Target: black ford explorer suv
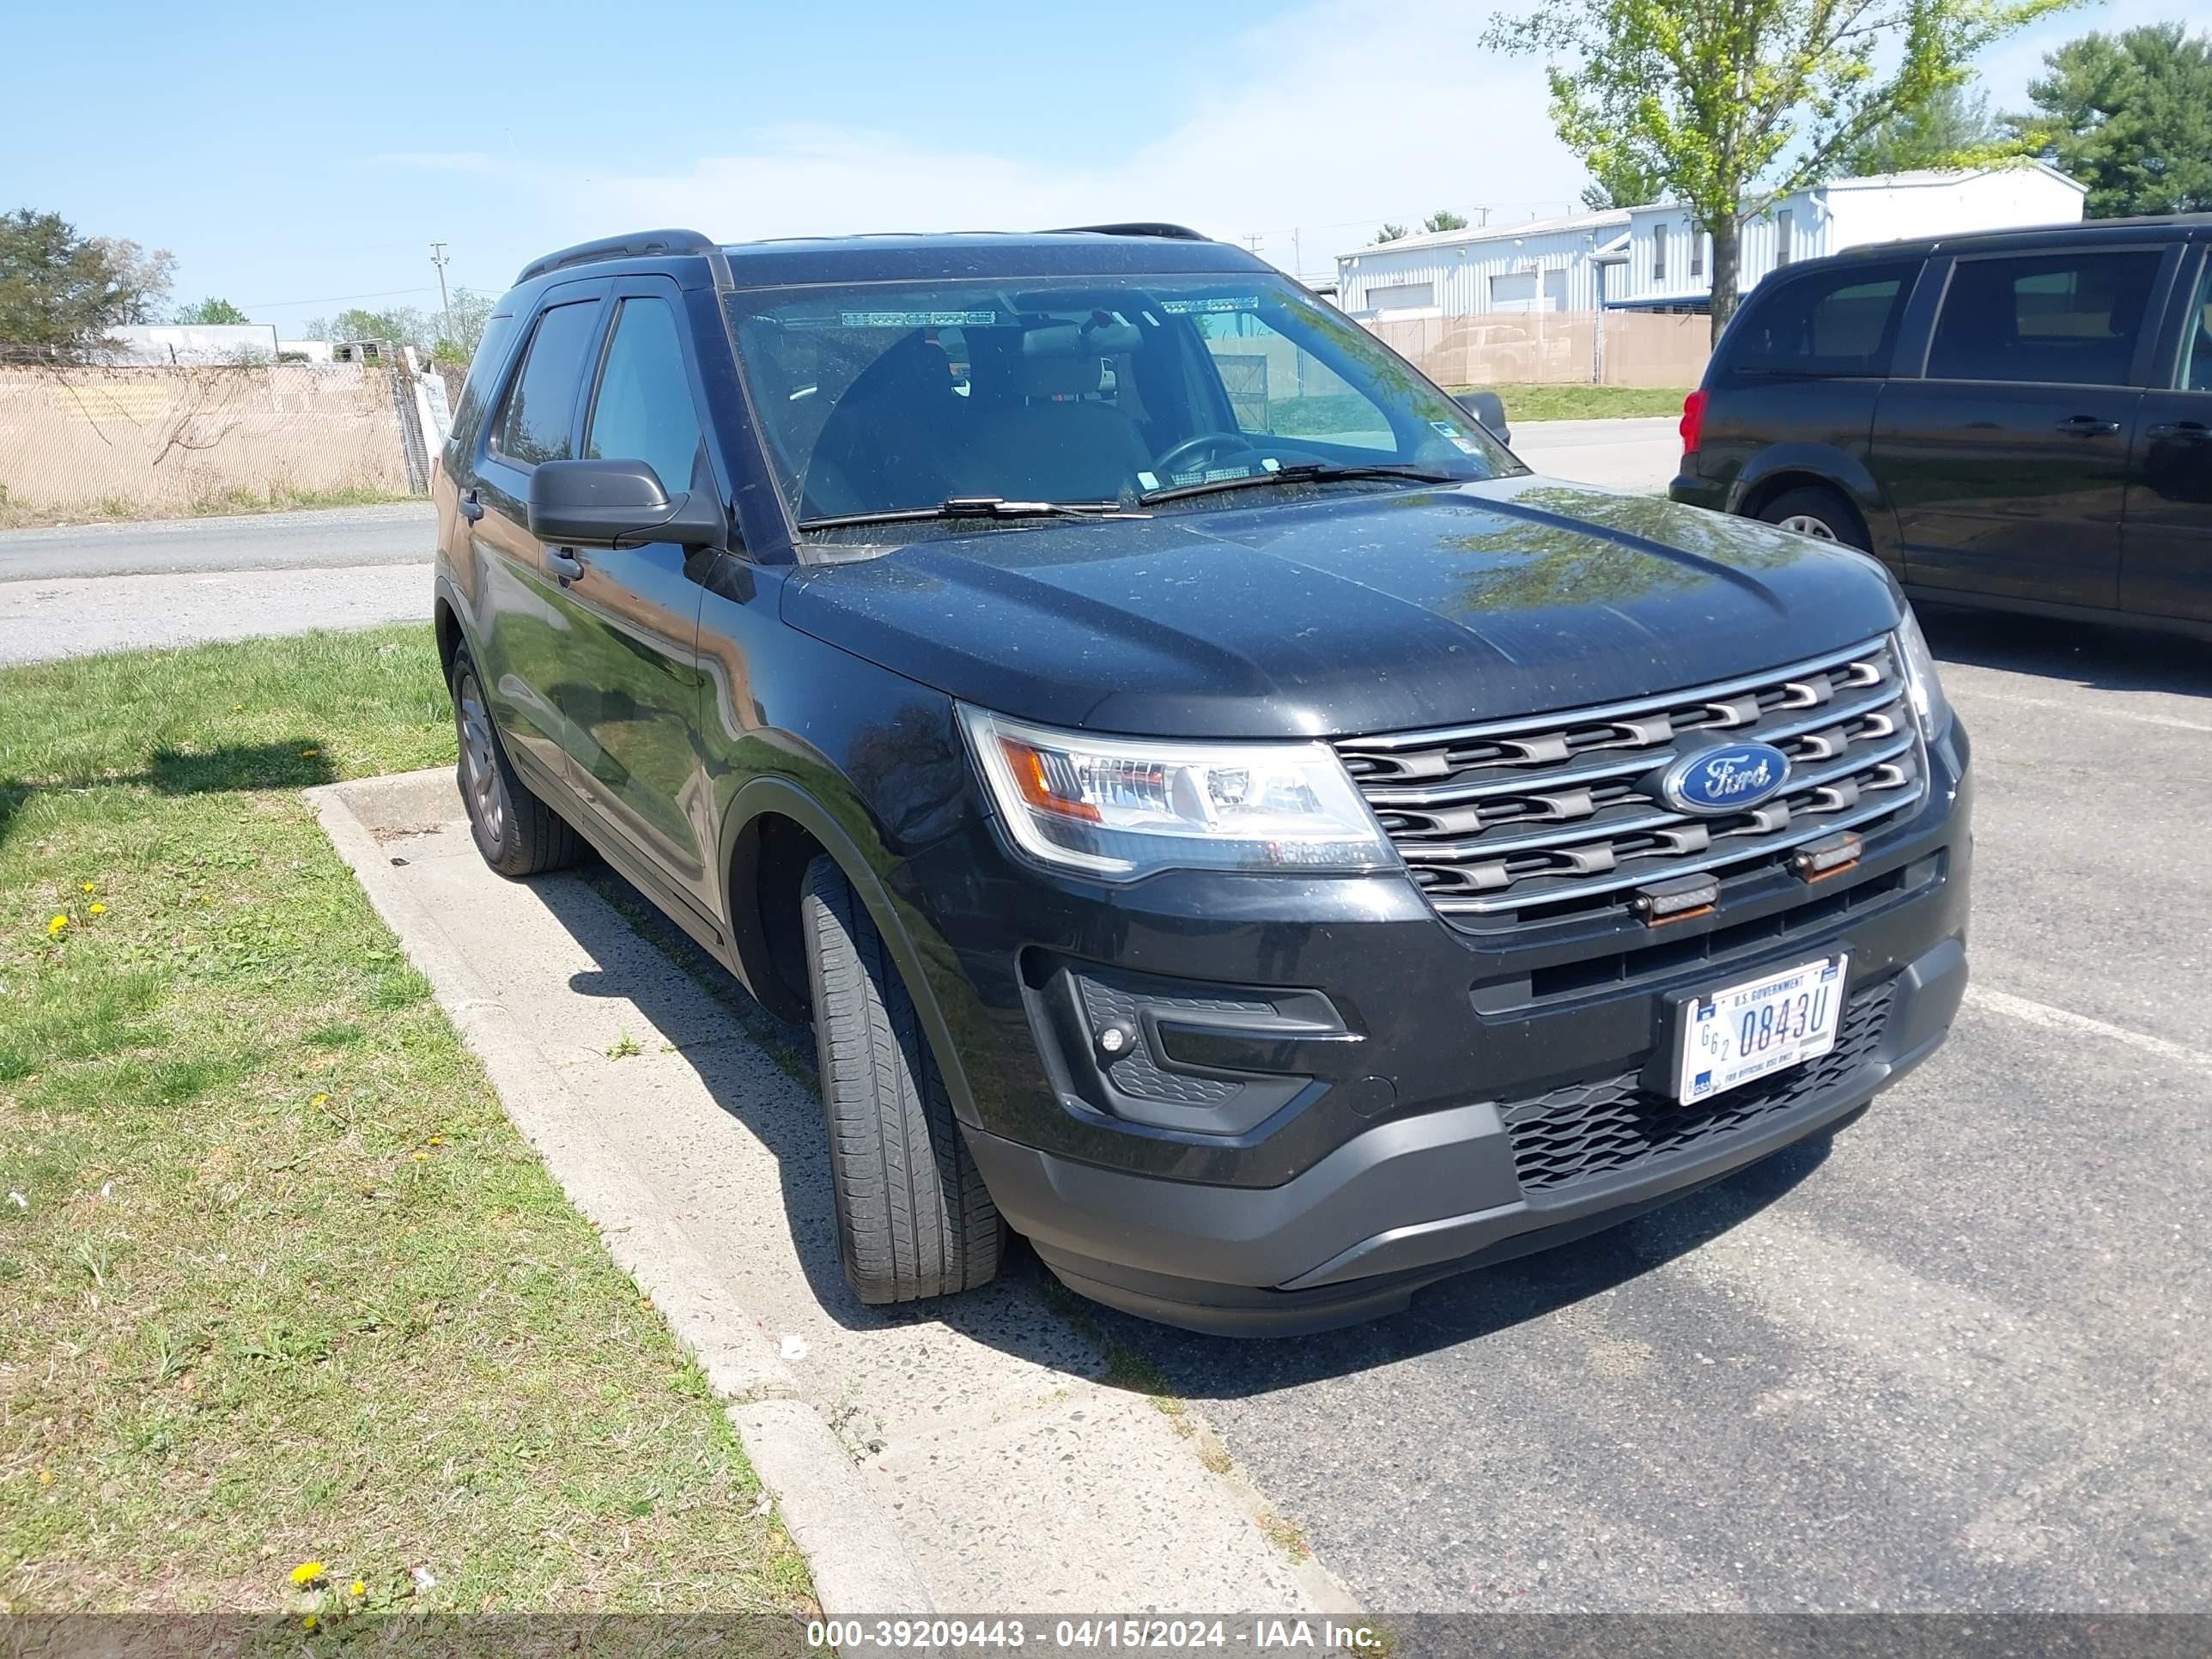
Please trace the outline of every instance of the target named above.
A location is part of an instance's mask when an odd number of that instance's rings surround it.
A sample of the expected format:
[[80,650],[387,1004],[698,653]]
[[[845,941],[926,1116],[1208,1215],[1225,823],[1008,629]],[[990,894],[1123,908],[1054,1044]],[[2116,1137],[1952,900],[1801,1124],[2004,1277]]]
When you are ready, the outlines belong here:
[[887,236],[725,246],[669,231],[577,247],[529,266],[487,328],[441,461],[435,621],[461,736],[460,780],[479,848],[495,869],[520,877],[597,849],[777,1012],[814,1023],[844,1268],[864,1302],[929,1297],[990,1279],[1013,1231],[1081,1292],[1159,1320],[1228,1333],[1316,1328],[1395,1308],[1434,1279],[1595,1231],[1845,1120],[1942,1040],[1965,987],[1968,749],[1896,584],[1860,553],[1765,526],[1538,478],[1413,368],[1254,256],[1168,226],[1015,235]]
[[2212,214],[2040,228],[1867,247],[1792,267],[1761,281],[1730,324],[1684,415],[1684,463],[1670,492],[1675,501],[1738,513],[1874,551],[1914,598],[2212,635]]

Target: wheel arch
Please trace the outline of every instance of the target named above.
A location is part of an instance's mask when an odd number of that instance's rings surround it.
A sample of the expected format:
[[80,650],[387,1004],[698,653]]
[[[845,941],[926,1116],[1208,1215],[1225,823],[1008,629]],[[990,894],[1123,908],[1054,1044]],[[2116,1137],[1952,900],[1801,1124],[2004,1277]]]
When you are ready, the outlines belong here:
[[1824,487],[1839,494],[1857,516],[1869,550],[1885,555],[1894,547],[1893,517],[1885,495],[1863,460],[1833,445],[1784,444],[1764,449],[1743,467],[1731,484],[1727,510],[1741,516],[1755,517],[1776,497],[1792,488]]
[[965,1066],[919,945],[908,907],[896,898],[881,873],[891,860],[887,848],[872,835],[865,846],[846,818],[791,778],[770,775],[754,778],[739,790],[725,817],[723,858],[732,962],[756,998],[777,1016],[802,1024],[810,1018],[799,908],[805,871],[813,856],[828,855],[845,877],[887,945],[918,1014],[957,1116],[971,1127],[979,1121]]

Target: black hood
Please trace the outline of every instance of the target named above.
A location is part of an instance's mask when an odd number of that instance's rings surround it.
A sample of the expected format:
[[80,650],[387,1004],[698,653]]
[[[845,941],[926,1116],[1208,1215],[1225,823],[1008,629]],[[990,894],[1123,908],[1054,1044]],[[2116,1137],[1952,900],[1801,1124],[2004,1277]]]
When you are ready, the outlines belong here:
[[809,568],[786,587],[783,615],[791,624],[901,674],[982,707],[1048,724],[1133,734],[1200,737],[1335,736],[1468,722],[1614,701],[1755,672],[1863,641],[1893,627],[1900,612],[1891,580],[1869,556],[1765,526],[1664,501],[1525,477],[1455,487],[1170,508],[1146,520],[1058,520],[910,544],[878,556]]

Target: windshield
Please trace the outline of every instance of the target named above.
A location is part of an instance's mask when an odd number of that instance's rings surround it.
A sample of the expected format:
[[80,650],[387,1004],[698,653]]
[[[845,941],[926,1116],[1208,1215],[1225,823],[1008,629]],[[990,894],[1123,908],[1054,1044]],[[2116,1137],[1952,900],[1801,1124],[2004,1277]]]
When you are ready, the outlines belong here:
[[769,457],[793,516],[802,524],[935,507],[952,499],[1198,510],[1235,489],[1320,488],[1340,467],[1385,489],[1401,468],[1413,479],[1482,480],[1523,470],[1459,407],[1352,321],[1280,276],[1250,274],[825,286],[738,292],[728,301]]

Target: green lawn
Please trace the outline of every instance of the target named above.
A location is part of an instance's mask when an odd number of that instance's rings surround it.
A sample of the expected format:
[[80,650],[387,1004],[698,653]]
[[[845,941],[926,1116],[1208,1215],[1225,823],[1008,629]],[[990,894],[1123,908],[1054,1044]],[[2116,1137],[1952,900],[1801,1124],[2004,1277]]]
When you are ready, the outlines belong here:
[[206,490],[179,504],[161,506],[120,496],[63,501],[12,501],[5,487],[0,485],[0,529],[70,524],[246,514],[392,503],[426,497],[372,489],[304,489],[276,485],[260,490],[240,485]]
[[1472,389],[1494,390],[1501,396],[1510,425],[1549,420],[1680,416],[1688,388],[1647,388],[1584,385],[1508,385]]
[[[453,738],[428,629],[410,627],[0,671],[0,1613],[137,1608],[270,1610],[333,1626],[354,1606],[434,1611],[651,1609],[802,1614],[812,1606],[807,1577],[702,1380],[505,1119],[484,1079],[298,798],[303,784],[450,762]],[[295,1567],[324,1564],[321,1589],[295,1589]]]

